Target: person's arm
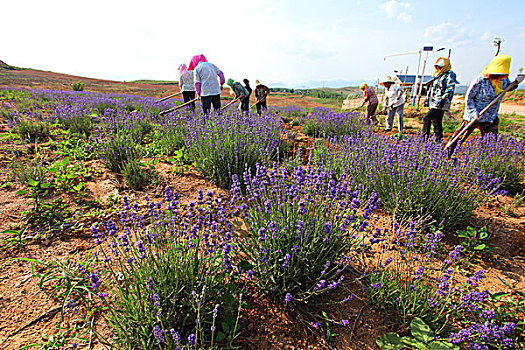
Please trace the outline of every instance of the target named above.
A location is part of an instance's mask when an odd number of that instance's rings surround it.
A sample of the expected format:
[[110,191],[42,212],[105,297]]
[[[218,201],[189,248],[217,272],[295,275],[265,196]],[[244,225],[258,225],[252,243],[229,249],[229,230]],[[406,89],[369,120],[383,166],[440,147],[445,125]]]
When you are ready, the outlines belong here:
[[443,94],[439,103],[440,107],[443,107],[447,102],[451,102],[453,98],[455,88],[456,80],[456,76],[454,73],[450,73],[445,80],[446,88]]
[[198,69],[195,69],[194,74],[194,81],[195,89],[198,97],[199,96],[201,95],[201,81],[200,76],[197,70]]
[[[505,78],[503,81],[502,88],[505,89],[512,83],[509,78]],[[518,86],[519,85],[515,84],[509,89],[509,92],[514,90],[518,88]]]
[[225,84],[225,77],[222,71],[220,70],[218,70],[218,74],[217,74],[219,77],[219,82],[221,86]]
[[182,91],[183,85],[184,85],[182,77],[182,74],[179,78],[179,84],[178,82],[179,90]]

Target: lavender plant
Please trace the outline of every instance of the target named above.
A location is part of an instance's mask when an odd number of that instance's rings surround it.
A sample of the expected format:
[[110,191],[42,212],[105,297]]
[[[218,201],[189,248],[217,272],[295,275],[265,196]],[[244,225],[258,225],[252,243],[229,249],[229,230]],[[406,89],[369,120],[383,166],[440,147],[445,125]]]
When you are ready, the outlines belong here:
[[233,248],[232,226],[228,224],[224,199],[209,192],[205,196],[200,192],[198,200],[189,204],[186,215],[179,204],[177,195],[166,188],[165,195],[167,206],[164,210],[160,203],[148,202],[146,216],[141,216],[138,204],[130,204],[124,197],[124,208],[121,213],[121,229],[111,220],[103,227],[92,227],[93,234],[100,246],[102,262],[99,270],[107,271],[104,275],[94,272],[90,275],[92,287],[107,308],[106,317],[113,330],[115,346],[127,349],[150,349],[213,348],[217,346],[229,346],[239,331],[238,320],[242,298],[241,291],[235,283],[235,273],[230,259]]
[[505,135],[494,135],[490,134],[482,138],[473,138],[457,150],[455,154],[466,167],[474,170],[481,169],[485,175],[490,175],[501,180],[501,189],[512,192],[516,192],[523,187],[525,168],[525,141],[519,142],[513,138]]
[[318,107],[313,109],[301,129],[304,134],[315,137],[334,138],[338,138],[344,135],[352,135],[360,133],[367,130],[371,130],[371,126],[363,120],[359,112],[353,112],[337,113],[327,108],[322,108]]
[[[384,311],[394,316],[402,324],[410,321],[415,317],[421,318],[430,325],[437,335],[441,335],[446,330],[453,326],[453,320],[470,319],[477,313],[489,297],[488,291],[479,292],[475,288],[479,281],[483,279],[485,271],[481,270],[475,273],[464,282],[460,283],[455,277],[456,273],[454,268],[460,260],[462,255],[463,246],[457,246],[442,260],[437,252],[442,234],[438,231],[428,233],[422,240],[413,223],[411,230],[405,231],[396,226],[391,234],[387,237],[388,231],[377,231],[372,239],[374,244],[378,250],[378,263],[369,270],[368,285],[366,290],[368,301],[376,308]],[[421,247],[426,247],[425,251],[418,253]]]
[[267,113],[260,118],[249,114],[236,113],[228,114],[224,113],[219,115],[214,115],[203,122],[200,118],[196,118],[188,123],[188,131],[186,135],[186,147],[189,155],[198,170],[221,188],[230,188],[232,175],[241,176],[248,169],[254,170],[257,163],[268,164],[279,155],[282,142],[280,138],[282,127],[281,123],[274,115]]
[[382,208],[393,215],[397,221],[406,223],[412,219],[417,219],[424,225],[432,224],[441,226],[446,231],[463,222],[475,208],[487,201],[497,190],[500,180],[476,167],[467,167],[457,159],[449,162],[439,143],[425,142],[418,137],[409,137],[395,142],[384,136],[364,133],[344,138],[333,147],[318,147],[313,153],[312,161],[335,170],[334,174],[340,174],[348,170],[348,177],[364,197],[375,191],[381,199]]
[[[358,192],[352,191],[350,184],[342,179],[337,182],[331,179],[331,173],[328,169],[309,167],[305,169],[300,166],[293,169],[289,172],[285,169],[270,170],[263,166],[257,165],[255,173],[246,172],[242,183],[234,174],[232,193],[246,229],[245,236],[240,241],[241,258],[245,259],[243,267],[254,280],[260,290],[270,295],[279,301],[304,303],[314,296],[335,288],[345,279],[341,272],[349,261],[347,255],[349,251],[358,249],[362,240],[362,233],[367,226],[371,213],[378,205],[377,198],[373,194],[367,202],[363,203],[358,199]],[[246,187],[246,194],[242,195],[241,184]]]

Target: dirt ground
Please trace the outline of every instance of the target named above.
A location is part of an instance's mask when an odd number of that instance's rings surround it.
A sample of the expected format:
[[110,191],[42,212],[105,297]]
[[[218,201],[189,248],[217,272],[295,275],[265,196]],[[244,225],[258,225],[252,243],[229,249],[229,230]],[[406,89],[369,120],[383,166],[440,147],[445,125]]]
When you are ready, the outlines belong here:
[[[69,257],[80,258],[95,247],[89,228],[96,221],[96,217],[78,217],[76,223],[77,231],[69,230],[44,240],[32,240],[20,247],[0,251],[0,349],[16,349],[37,342],[43,342],[56,332],[56,326],[60,323],[59,301],[49,297],[37,287],[38,279],[31,278],[31,263],[12,258],[29,258],[44,261]],[[353,301],[343,305],[333,304],[325,307],[326,312],[336,318],[350,320],[350,325],[346,327],[335,326],[334,330],[338,335],[328,344],[325,335],[310,326],[308,320],[299,318],[294,314],[274,306],[270,301],[254,293],[248,295],[248,302],[252,307],[241,320],[243,331],[239,337],[240,349],[378,349],[374,339],[388,331],[399,331],[386,316],[369,308],[362,300],[361,286],[355,283],[347,285],[331,298],[342,299],[351,292],[357,296]],[[514,197],[507,196],[499,198],[477,210],[467,224],[476,228],[487,226],[491,243],[498,248],[473,263],[472,269],[485,268],[488,276],[483,286],[491,291],[508,291],[498,277],[519,289],[525,290],[525,204],[521,203],[510,210]],[[210,189],[228,196],[190,167],[181,174],[174,170],[170,162],[160,160],[155,169],[159,176],[158,182],[143,191],[132,191],[122,184],[121,179],[105,170],[100,161],[96,160],[85,164],[95,170],[95,175],[87,184],[89,200],[98,200],[102,203],[100,209],[118,208],[120,199],[125,195],[131,200],[144,204],[146,195],[157,201],[162,201],[164,188],[168,186],[180,195],[182,204],[195,199],[198,189]],[[31,71],[13,71],[19,77],[9,81],[0,76],[0,86],[24,87],[71,90],[71,82],[86,81],[86,90],[96,92],[116,92],[161,97],[178,90],[175,86],[122,83],[74,77],[47,72]],[[20,186],[14,185],[10,188],[0,188],[0,232],[22,221],[20,213],[26,206],[27,199],[15,194]],[[313,97],[292,97],[282,94],[272,94],[269,98],[269,105],[310,107],[323,106]],[[6,180],[10,176],[8,144],[2,143],[0,147],[0,180]],[[92,320],[101,334],[110,334],[101,314],[96,314]],[[300,133],[300,127],[287,126],[297,131],[296,145],[309,146],[313,140]],[[90,345],[84,349],[102,349],[103,345],[93,338]],[[118,211],[107,210],[106,220],[110,218],[118,220]],[[459,242],[450,236],[446,241],[446,247],[452,247]],[[408,132],[414,132],[420,122],[413,118],[412,127]],[[380,213],[383,224],[388,226],[389,216]],[[315,304],[304,314],[320,312]],[[7,124],[0,124],[0,132],[7,130]],[[230,96],[225,88],[222,96]],[[81,210],[73,206],[71,210]]]

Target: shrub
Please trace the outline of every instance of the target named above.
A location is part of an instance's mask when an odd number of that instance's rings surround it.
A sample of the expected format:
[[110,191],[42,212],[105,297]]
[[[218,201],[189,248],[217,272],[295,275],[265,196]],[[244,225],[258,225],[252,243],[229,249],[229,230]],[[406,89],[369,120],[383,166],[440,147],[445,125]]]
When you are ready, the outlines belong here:
[[132,189],[137,190],[144,188],[150,181],[150,175],[147,171],[140,167],[136,160],[131,160],[126,162],[122,168],[122,174],[125,181]]
[[221,188],[230,188],[233,173],[240,177],[248,169],[254,170],[257,163],[269,164],[272,159],[276,159],[279,153],[281,144],[280,134],[282,129],[280,120],[270,114],[265,114],[260,117],[238,113],[214,115],[204,122],[195,119],[190,122],[188,126],[189,131],[186,135],[186,145],[188,153],[198,170]]
[[[161,205],[148,201],[148,211],[146,217],[141,217],[138,205],[132,205],[124,198],[124,210],[121,215],[122,229],[117,228],[113,222],[108,222],[105,228],[92,227],[92,232],[98,243],[107,240],[111,248],[111,252],[105,250],[104,245],[100,245],[104,262],[99,268],[99,273],[91,273],[92,288],[99,296],[108,309],[104,314],[114,332],[114,342],[118,348],[133,349],[178,349],[183,347],[204,349],[230,346],[238,331],[238,318],[242,296],[234,281],[233,269],[230,260],[232,241],[231,225],[227,225],[222,198],[208,192],[205,200],[202,194],[197,203],[191,201],[186,215],[180,215],[184,210],[178,206],[178,196],[167,189],[165,193],[168,206],[162,210]],[[145,221],[152,223],[146,229],[142,226]]]
[[34,122],[26,120],[20,120],[17,126],[17,131],[20,137],[21,138],[33,142],[38,140],[43,141],[49,137],[49,127],[47,123],[38,121]]
[[413,317],[419,317],[429,324],[438,336],[450,328],[453,322],[472,318],[488,299],[488,292],[478,292],[475,288],[477,284],[483,277],[485,272],[480,270],[461,283],[455,279],[457,265],[462,257],[462,245],[457,246],[451,250],[446,259],[441,260],[437,253],[442,235],[439,231],[430,232],[422,238],[412,222],[411,229],[404,231],[395,226],[392,240],[386,237],[386,230],[381,232],[377,231],[373,239],[379,254],[377,264],[368,268],[370,272],[366,289],[367,299],[374,308],[381,310],[391,315],[400,325],[408,323]]
[[22,185],[27,186],[30,181],[35,181],[40,183],[44,183],[46,179],[46,168],[41,157],[36,156],[34,159],[23,162],[13,160],[11,166],[12,170],[12,174],[17,181]]
[[353,112],[337,113],[325,108],[314,108],[307,120],[303,123],[302,132],[309,136],[331,138],[338,138],[344,135],[353,135],[362,132],[366,130],[370,130],[370,126],[368,125],[362,120],[359,112]]
[[84,91],[85,84],[83,82],[79,81],[77,82],[72,84],[72,87],[73,91]]
[[104,134],[97,134],[93,140],[95,144],[95,147],[100,158],[102,158],[107,169],[117,173],[121,173],[125,165],[130,162],[137,162],[142,157],[142,150],[134,141],[131,136],[123,133],[118,133],[106,139]]
[[[371,197],[367,204],[362,205],[346,181],[334,182],[328,169],[310,167],[306,170],[301,166],[294,168],[292,172],[282,169],[273,171],[259,166],[253,176],[249,172],[245,173],[243,184],[246,188],[246,195],[242,195],[241,184],[235,176],[232,192],[242,216],[242,222],[246,227],[246,235],[240,240],[241,256],[246,261],[240,265],[246,270],[252,270],[258,288],[279,301],[306,302],[313,296],[335,288],[344,279],[342,272],[347,261],[345,255],[351,250],[356,250],[362,242],[359,232],[365,228],[371,212],[376,206],[375,196]],[[362,220],[358,218],[358,214],[363,214]]]
[[394,215],[396,222],[407,222],[411,219],[417,220],[423,225],[435,224],[441,226],[446,231],[463,222],[475,208],[486,202],[499,186],[499,181],[491,175],[476,167],[467,167],[459,161],[449,161],[440,143],[426,142],[418,137],[409,136],[401,140],[395,141],[383,136],[364,133],[351,137],[345,137],[331,148],[320,146],[313,152],[313,161],[333,169],[336,175],[343,173],[347,168],[349,179],[360,189],[360,193],[366,197],[374,190],[381,199],[382,208],[389,213]]
[[518,142],[514,138],[503,135],[494,135],[490,134],[483,137],[473,138],[455,152],[455,156],[463,162],[467,168],[477,171],[477,169],[481,169],[485,175],[501,179],[501,189],[515,193],[519,191],[523,186],[525,167],[525,141]]

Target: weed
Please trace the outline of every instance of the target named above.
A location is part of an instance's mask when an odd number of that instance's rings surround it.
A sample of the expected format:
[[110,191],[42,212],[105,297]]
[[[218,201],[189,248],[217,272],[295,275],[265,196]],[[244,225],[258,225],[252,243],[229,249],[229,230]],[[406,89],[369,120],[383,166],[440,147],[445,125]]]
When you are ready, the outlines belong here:
[[143,188],[151,182],[151,176],[147,171],[143,169],[139,163],[133,160],[130,160],[123,165],[122,172],[123,177],[128,185],[133,189],[138,190]]
[[449,342],[442,340],[436,338],[431,328],[421,319],[416,317],[410,324],[411,332],[412,337],[406,336],[400,337],[397,333],[386,333],[383,337],[376,340],[377,345],[383,350],[399,350],[407,348],[426,350],[424,349],[459,350],[459,347]]
[[73,91],[84,91],[85,84],[81,81],[79,81],[77,82],[72,84],[72,87]]
[[38,141],[36,140],[42,141],[46,140],[49,136],[49,127],[47,123],[43,122],[33,122],[25,120],[20,120],[17,127],[17,131],[21,139],[33,142]]
[[462,244],[463,248],[466,253],[469,260],[471,260],[477,252],[485,252],[494,250],[494,247],[492,247],[487,243],[488,235],[486,226],[485,226],[478,230],[477,230],[469,226],[465,230],[457,231],[457,236],[463,239]]

